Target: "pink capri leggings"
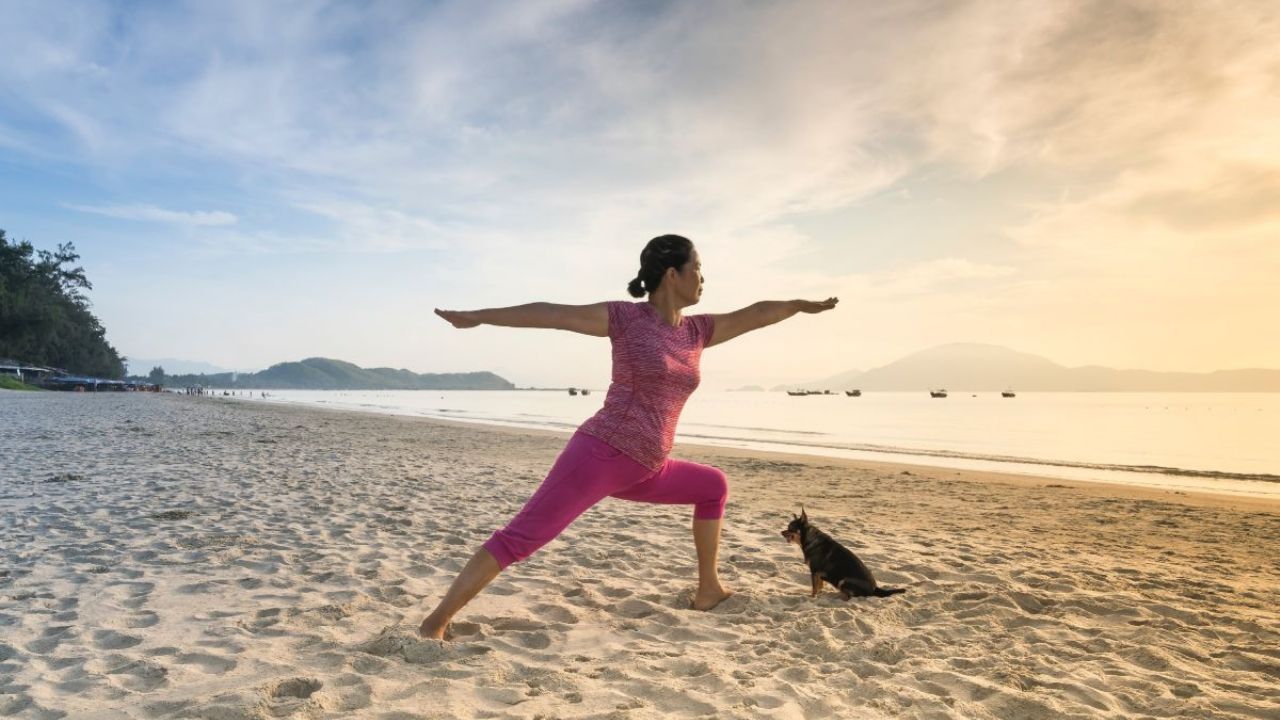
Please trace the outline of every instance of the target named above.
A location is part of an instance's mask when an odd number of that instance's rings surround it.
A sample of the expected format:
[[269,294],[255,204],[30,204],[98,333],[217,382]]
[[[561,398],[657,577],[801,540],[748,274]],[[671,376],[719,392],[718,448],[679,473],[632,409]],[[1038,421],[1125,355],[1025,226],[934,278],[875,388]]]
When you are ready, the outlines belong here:
[[726,475],[717,468],[685,461],[668,459],[657,470],[651,470],[600,439],[579,431],[574,434],[537,490],[507,526],[495,532],[483,545],[503,568],[525,559],[557,536],[581,514],[605,497],[664,504],[694,504],[694,519],[718,519],[722,517],[728,493]]

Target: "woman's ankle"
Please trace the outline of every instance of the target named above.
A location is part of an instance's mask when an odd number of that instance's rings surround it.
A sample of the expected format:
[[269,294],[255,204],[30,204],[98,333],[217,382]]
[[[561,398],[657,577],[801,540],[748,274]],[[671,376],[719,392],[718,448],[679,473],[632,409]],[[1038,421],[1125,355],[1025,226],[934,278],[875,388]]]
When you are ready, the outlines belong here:
[[420,636],[429,638],[444,639],[444,635],[450,619],[437,617],[433,614],[424,619],[420,625],[418,631]]

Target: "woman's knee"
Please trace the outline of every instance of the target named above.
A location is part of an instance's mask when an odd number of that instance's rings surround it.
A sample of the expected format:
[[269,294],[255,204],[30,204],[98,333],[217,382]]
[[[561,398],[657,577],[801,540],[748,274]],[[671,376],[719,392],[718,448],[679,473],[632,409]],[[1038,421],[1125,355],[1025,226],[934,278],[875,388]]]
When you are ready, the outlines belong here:
[[729,488],[727,475],[721,469],[711,466],[707,467],[711,471],[708,486],[710,494],[721,501],[727,500]]
[[728,496],[728,480],[726,474],[718,468],[707,466],[703,483],[703,498],[695,504],[695,519],[718,519],[723,517],[724,511]]

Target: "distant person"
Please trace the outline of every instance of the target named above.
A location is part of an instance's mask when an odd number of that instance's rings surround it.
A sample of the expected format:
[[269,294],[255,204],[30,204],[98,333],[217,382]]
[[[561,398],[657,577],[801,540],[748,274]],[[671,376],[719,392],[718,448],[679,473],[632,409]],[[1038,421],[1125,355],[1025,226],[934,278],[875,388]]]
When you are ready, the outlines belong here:
[[668,458],[682,406],[699,384],[699,359],[703,349],[801,313],[819,313],[836,307],[836,297],[819,302],[797,300],[760,302],[728,314],[682,316],[683,309],[699,302],[704,281],[697,251],[688,239],[673,234],[651,239],[640,255],[640,273],[627,287],[632,297],[649,299],[638,303],[612,301],[578,306],[536,303],[506,308],[434,312],[460,330],[481,325],[558,329],[611,339],[613,363],[612,378],[602,409],[578,428],[535,493],[505,527],[493,533],[459,573],[435,609],[421,623],[419,635],[443,640],[451,618],[510,564],[524,560],[563,531],[576,517],[607,496],[645,502],[693,505],[693,535],[698,565],[698,586],[691,605],[707,611],[732,594],[720,583],[717,568],[718,545],[727,491],[726,474],[714,467]]

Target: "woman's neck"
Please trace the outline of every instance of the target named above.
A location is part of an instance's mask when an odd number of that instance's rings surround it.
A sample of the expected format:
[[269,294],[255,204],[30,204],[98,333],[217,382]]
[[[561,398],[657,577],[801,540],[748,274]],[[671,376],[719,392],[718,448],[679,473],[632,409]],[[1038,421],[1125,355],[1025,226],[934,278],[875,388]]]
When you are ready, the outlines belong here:
[[682,307],[671,294],[661,292],[651,293],[647,302],[653,307],[662,321],[672,327],[678,327],[682,320]]

